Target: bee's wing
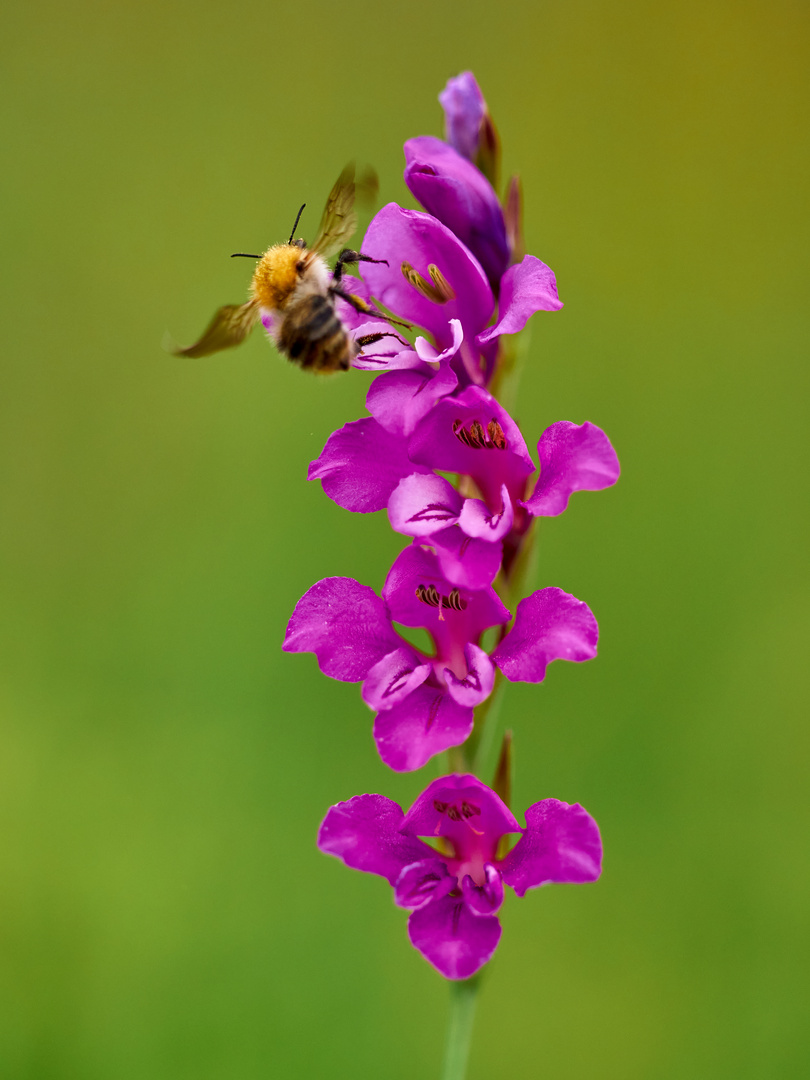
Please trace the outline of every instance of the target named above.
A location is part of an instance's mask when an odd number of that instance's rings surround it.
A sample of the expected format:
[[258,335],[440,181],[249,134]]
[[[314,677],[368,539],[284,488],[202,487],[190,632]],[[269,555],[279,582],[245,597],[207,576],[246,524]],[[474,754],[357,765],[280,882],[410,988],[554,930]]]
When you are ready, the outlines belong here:
[[379,186],[377,175],[372,168],[366,168],[356,182],[354,163],[349,163],[343,170],[328,197],[316,239],[311,246],[312,250],[326,258],[330,257],[341,249],[356,231],[357,222],[354,206],[356,194],[363,203],[372,203],[376,197]]
[[258,319],[258,305],[255,299],[241,305],[225,305],[218,310],[198,341],[186,348],[181,348],[171,344],[167,349],[175,355],[196,358],[203,357],[240,344],[246,337]]
[[355,168],[353,163],[349,163],[343,170],[328,197],[316,238],[310,248],[327,259],[337,252],[355,232],[357,221],[354,210],[355,192]]
[[357,179],[355,184],[357,200],[367,206],[371,205],[376,201],[379,190],[379,179],[375,170],[370,166],[366,166],[361,174]]

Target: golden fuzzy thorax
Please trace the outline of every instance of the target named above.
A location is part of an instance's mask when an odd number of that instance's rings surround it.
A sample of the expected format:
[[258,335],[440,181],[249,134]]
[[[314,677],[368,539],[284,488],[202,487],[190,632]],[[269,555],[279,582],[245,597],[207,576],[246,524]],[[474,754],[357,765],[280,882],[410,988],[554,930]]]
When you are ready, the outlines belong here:
[[299,281],[299,263],[306,260],[306,253],[300,247],[287,244],[273,245],[267,250],[256,268],[252,282],[252,293],[262,307],[278,310],[282,311],[295,292]]

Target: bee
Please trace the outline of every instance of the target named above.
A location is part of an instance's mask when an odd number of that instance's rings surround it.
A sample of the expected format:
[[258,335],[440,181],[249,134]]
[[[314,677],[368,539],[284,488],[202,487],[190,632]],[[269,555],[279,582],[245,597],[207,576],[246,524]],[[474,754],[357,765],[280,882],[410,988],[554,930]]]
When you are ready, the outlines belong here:
[[[238,345],[246,338],[264,312],[272,318],[272,336],[280,353],[304,369],[319,372],[346,370],[362,348],[387,336],[400,337],[394,333],[372,333],[352,340],[336,312],[336,298],[341,298],[362,314],[408,328],[408,324],[380,312],[365,300],[345,289],[343,275],[346,266],[362,262],[388,263],[342,246],[356,230],[355,199],[356,186],[353,163],[344,169],[328,197],[316,239],[311,247],[294,236],[306,203],[299,210],[289,239],[286,243],[273,245],[262,256],[236,252],[232,257],[245,257],[259,260],[250,285],[249,301],[240,305],[225,305],[218,310],[198,341],[186,348],[172,347],[174,355],[198,358]],[[360,184],[365,191],[377,189],[374,173]],[[339,251],[335,266],[331,273],[326,260]]]

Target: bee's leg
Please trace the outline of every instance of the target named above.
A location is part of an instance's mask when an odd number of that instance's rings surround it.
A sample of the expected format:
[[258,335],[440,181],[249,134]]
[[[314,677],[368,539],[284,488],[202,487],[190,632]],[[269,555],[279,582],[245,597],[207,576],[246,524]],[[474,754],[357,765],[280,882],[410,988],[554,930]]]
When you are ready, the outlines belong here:
[[357,345],[362,349],[369,345],[374,344],[386,337],[394,337],[404,345],[410,348],[410,343],[401,338],[400,336],[392,332],[378,332],[360,336],[354,339]]
[[360,262],[368,262],[388,265],[388,260],[378,260],[351,249],[344,249],[338,256],[333,273],[334,282],[338,284],[341,280],[345,266],[356,264]]
[[346,291],[333,281],[328,290],[330,295],[339,297],[351,305],[358,313],[365,314],[372,318],[378,318],[392,324],[401,326],[407,329],[411,329],[411,324],[407,323],[392,316],[382,313],[362,298]]

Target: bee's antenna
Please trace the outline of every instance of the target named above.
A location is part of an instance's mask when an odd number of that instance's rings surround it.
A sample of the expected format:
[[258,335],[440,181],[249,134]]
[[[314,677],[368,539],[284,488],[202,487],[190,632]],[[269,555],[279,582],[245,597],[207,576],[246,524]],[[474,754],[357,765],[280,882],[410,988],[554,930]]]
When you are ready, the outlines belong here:
[[234,253],[229,257],[246,257],[254,259],[261,259],[262,257],[261,255],[257,255],[245,253]]
[[288,244],[292,244],[295,234],[297,228],[302,214],[305,208],[306,204],[303,204],[299,210],[289,239]]

